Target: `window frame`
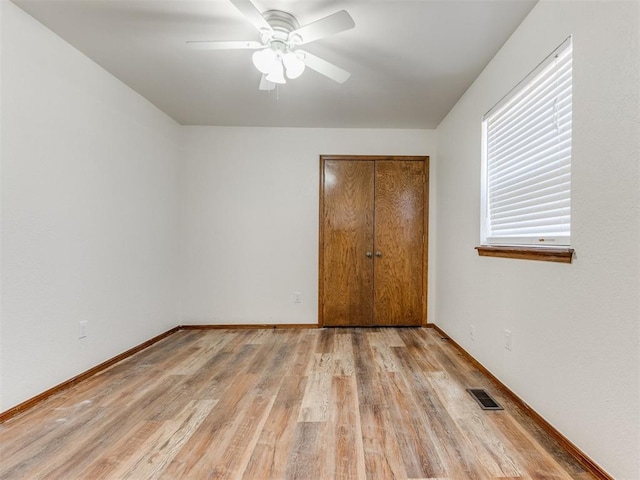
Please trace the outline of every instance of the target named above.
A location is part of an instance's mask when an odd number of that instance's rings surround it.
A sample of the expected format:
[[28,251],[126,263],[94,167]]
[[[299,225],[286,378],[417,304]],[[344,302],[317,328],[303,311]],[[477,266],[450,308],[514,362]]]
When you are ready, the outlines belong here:
[[[489,192],[488,177],[489,173],[488,156],[488,122],[497,114],[501,113],[531,85],[535,83],[554,61],[568,50],[572,69],[573,50],[572,39],[570,35],[534,69],[483,116],[482,122],[481,145],[482,150],[481,173],[481,227],[480,235],[481,247],[477,247],[478,254],[484,256],[495,256],[565,262],[570,264],[573,254],[570,229],[571,221],[569,208],[569,231],[567,235],[539,235],[533,234],[527,237],[521,236],[491,236],[489,212]],[[571,186],[569,185],[569,206],[570,201]],[[569,157],[569,169],[573,158]],[[571,74],[571,86],[573,83],[573,75]],[[571,135],[568,140],[571,147]],[[570,101],[571,110],[574,110]]]

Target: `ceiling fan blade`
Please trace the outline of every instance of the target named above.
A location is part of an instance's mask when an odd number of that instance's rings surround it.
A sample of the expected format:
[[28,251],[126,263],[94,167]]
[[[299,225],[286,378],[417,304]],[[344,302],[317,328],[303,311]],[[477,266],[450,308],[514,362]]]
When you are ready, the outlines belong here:
[[230,0],[233,5],[246,17],[248,21],[254,25],[257,30],[262,31],[272,31],[272,28],[262,15],[261,13],[250,0]]
[[[327,36],[335,34],[355,27],[355,23],[351,16],[346,11],[342,10],[292,31],[289,38],[294,40],[295,44],[303,45]],[[300,42],[295,40],[296,36],[300,38]]]
[[257,41],[187,41],[186,43],[190,48],[200,50],[218,50],[241,49],[259,49],[265,46]]
[[306,66],[327,77],[341,84],[345,82],[350,77],[350,73],[316,56],[304,51],[299,50],[295,51],[304,54],[304,61]]
[[276,88],[276,84],[266,79],[267,74],[263,74],[261,78],[259,86],[259,90],[264,91],[270,91]]

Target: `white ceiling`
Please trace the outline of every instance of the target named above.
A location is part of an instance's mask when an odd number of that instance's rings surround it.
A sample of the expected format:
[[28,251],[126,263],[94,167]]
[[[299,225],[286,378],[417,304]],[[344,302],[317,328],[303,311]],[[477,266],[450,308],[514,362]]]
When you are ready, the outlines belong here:
[[405,128],[435,128],[533,7],[537,0],[388,0],[384,1],[368,0],[253,0],[259,10],[279,9],[290,12],[304,25],[342,9],[350,13],[357,26],[353,29],[304,46],[306,50],[351,72],[351,78],[342,86],[309,69],[300,77],[271,92],[257,90],[261,74],[252,66],[250,50],[216,51],[191,50],[186,44],[186,40],[260,40],[257,31],[228,0],[12,0],[20,7],[183,125]]

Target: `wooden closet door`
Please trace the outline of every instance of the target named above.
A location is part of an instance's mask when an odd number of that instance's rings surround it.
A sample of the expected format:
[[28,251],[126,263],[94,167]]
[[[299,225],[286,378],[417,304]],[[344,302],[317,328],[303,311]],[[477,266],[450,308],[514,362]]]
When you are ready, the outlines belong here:
[[373,257],[374,161],[343,161],[329,160],[324,162],[322,182],[323,186],[321,219],[323,232],[322,271],[323,278],[322,317],[324,326],[367,326],[372,324],[373,314]]
[[424,216],[424,169],[425,163],[420,161],[395,161],[377,161],[375,169],[375,244],[374,317],[374,324],[378,326],[421,326],[423,321]]

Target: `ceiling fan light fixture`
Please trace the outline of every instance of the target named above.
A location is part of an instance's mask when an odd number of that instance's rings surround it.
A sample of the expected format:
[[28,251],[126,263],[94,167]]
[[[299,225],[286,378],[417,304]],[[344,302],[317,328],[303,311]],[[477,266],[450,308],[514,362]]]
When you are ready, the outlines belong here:
[[261,12],[251,0],[229,0],[259,32],[261,41],[250,40],[244,41],[210,41],[200,40],[187,42],[192,48],[212,50],[253,50],[252,61],[256,69],[262,73],[259,90],[272,90],[276,84],[286,84],[286,78],[295,79],[302,75],[307,67],[339,83],[343,83],[351,76],[348,72],[318,57],[302,50],[297,50],[299,46],[305,45],[328,36],[354,28],[355,23],[347,11],[341,10],[301,27],[295,16],[282,10],[269,10]]
[[283,56],[283,63],[286,70],[286,74],[289,79],[295,79],[302,75],[305,69],[305,64],[303,60],[300,55],[294,52],[290,51]]
[[275,70],[280,62],[280,60],[277,52],[270,48],[266,48],[259,50],[255,51],[252,56],[252,61],[254,65],[261,73],[268,74]]

